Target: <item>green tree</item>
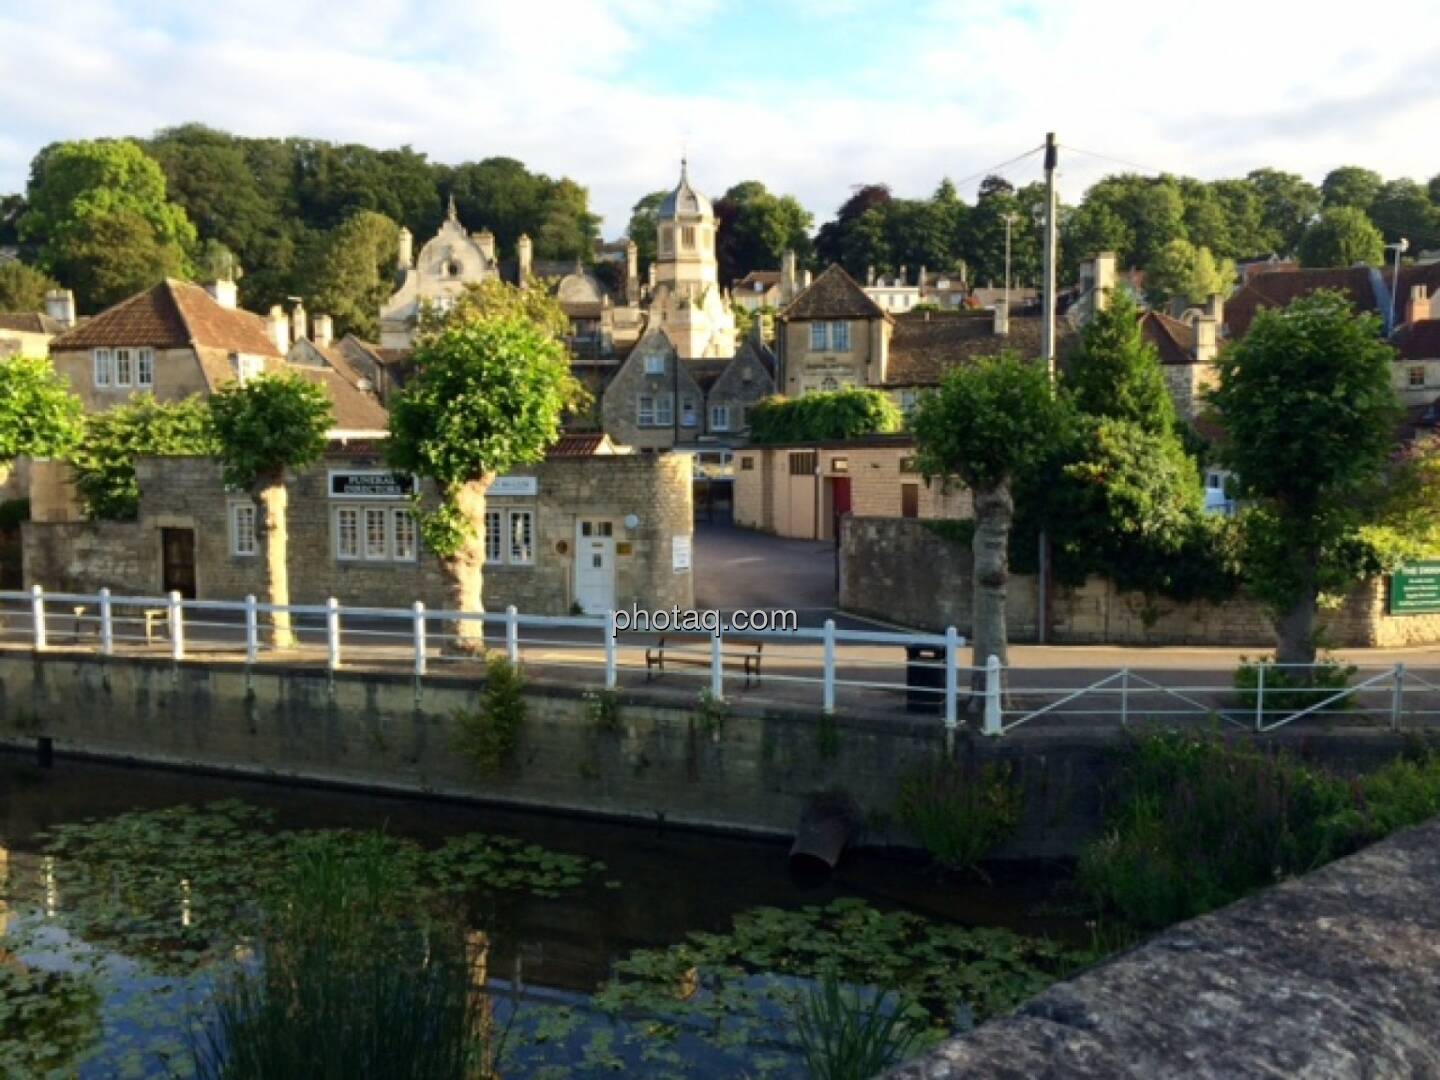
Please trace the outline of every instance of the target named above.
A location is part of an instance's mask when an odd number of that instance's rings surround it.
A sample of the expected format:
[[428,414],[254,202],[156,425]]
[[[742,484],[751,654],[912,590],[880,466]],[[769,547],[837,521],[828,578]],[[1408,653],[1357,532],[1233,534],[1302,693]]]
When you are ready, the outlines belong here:
[[88,519],[133,520],[138,512],[139,493],[134,463],[139,456],[208,456],[218,452],[209,408],[200,396],[175,402],[158,402],[150,394],[138,395],[124,405],[86,416],[84,436],[69,458],[77,492]]
[[1166,388],[1157,351],[1141,334],[1138,309],[1125,293],[1116,291],[1106,304],[1086,325],[1064,378],[1064,386],[1077,410],[1089,416],[1129,421],[1152,435],[1172,432],[1176,422],[1175,408]]
[[594,240],[598,234],[599,219],[589,211],[587,190],[568,178],[556,179],[529,171],[521,161],[498,156],[473,163],[468,162],[449,170],[443,181],[455,200],[462,220],[473,228],[486,227],[492,231],[502,254],[513,251],[521,233],[531,236],[536,257],[556,259],[593,259]]
[[661,190],[652,192],[644,196],[634,204],[627,228],[627,237],[636,244],[639,270],[643,278],[649,266],[655,261],[656,253],[658,222],[658,209],[669,192]]
[[898,431],[903,419],[900,410],[886,394],[876,389],[852,387],[832,392],[809,393],[797,398],[772,396],[755,403],[747,413],[753,442],[763,444],[840,440],[871,434]]
[[1269,254],[1275,247],[1267,233],[1263,219],[1263,205],[1258,191],[1250,181],[1238,177],[1213,181],[1210,187],[1226,218],[1226,233],[1229,245],[1227,250],[1213,249],[1218,254],[1241,259]]
[[557,338],[562,338],[570,332],[570,320],[551,291],[540,287],[520,287],[495,279],[488,279],[482,282],[469,284],[446,311],[427,306],[421,313],[420,330],[422,334],[436,334],[446,327],[486,320],[516,318],[529,322]]
[[1211,294],[1228,295],[1236,276],[1234,264],[1227,259],[1217,261],[1208,248],[1198,247],[1187,240],[1177,239],[1171,241],[1160,250],[1147,268],[1146,291],[1152,303],[1161,304],[1174,298],[1189,304],[1203,303]]
[[1299,246],[1300,263],[1307,267],[1346,267],[1356,265],[1374,265],[1384,260],[1383,241],[1381,234],[1363,211],[1352,207],[1336,207],[1325,211],[1306,229]]
[[310,271],[306,276],[312,284],[310,306],[316,313],[327,313],[334,317],[337,334],[352,333],[369,340],[377,339],[379,309],[394,289],[391,273],[397,247],[398,227],[388,217],[366,210],[355,213],[324,239],[309,256]]
[[[834,218],[820,227],[815,239],[816,260],[823,264],[839,262],[857,279],[863,280],[868,265],[880,267],[888,265],[888,253],[883,246],[884,209],[893,199],[889,186],[884,184],[857,185],[850,197],[838,209]],[[868,235],[862,239],[851,235],[869,211],[880,211],[869,219]]]
[[55,371],[49,360],[44,358],[14,357],[0,364],[0,463],[9,463],[22,456],[37,458],[57,458],[65,456],[78,443],[83,431],[83,404],[70,390],[68,381]]
[[[326,392],[297,373],[266,375],[223,387],[208,399],[210,418],[228,486],[249,492],[259,505],[257,531],[264,562],[267,603],[286,608],[290,602],[287,556],[287,473],[317,461],[325,451],[334,413]],[[277,650],[293,647],[294,639],[289,611],[273,611],[270,617],[271,642]]]
[[1218,383],[1209,396],[1227,435],[1219,448],[1223,462],[1235,472],[1239,494],[1256,502],[1244,519],[1246,581],[1254,595],[1271,606],[1278,615],[1278,662],[1311,663],[1316,651],[1313,626],[1319,595],[1343,591],[1364,572],[1359,557],[1364,506],[1385,474],[1398,408],[1391,385],[1392,350],[1379,338],[1379,320],[1372,315],[1354,315],[1346,297],[1323,290],[1279,310],[1261,310],[1245,337],[1222,352],[1217,364]]
[[[483,612],[484,524],[486,493],[495,476],[517,466],[540,461],[559,435],[561,417],[578,395],[564,347],[552,333],[522,317],[509,314],[454,323],[422,339],[415,352],[416,371],[392,405],[387,453],[393,467],[431,480],[439,491],[439,507],[420,513],[421,532],[428,547],[438,556],[446,575],[452,611]],[[476,621],[459,619],[450,630],[454,648],[466,652],[483,650],[483,627]]]
[[1321,207],[1321,191],[1298,175],[1268,168],[1250,171],[1246,178],[1254,191],[1260,208],[1261,235],[1264,250],[1284,255],[1295,251],[1307,226]]
[[197,236],[183,209],[167,200],[165,176],[158,165],[132,140],[99,140],[58,143],[43,149],[33,163],[27,197],[28,207],[19,225],[24,238],[39,245],[42,266],[75,288],[82,307],[90,310],[106,306],[169,275],[183,275]]
[[1043,366],[1006,355],[951,369],[936,392],[921,398],[910,422],[918,444],[918,464],[927,476],[958,479],[972,490],[974,507],[972,628],[973,666],[983,668],[989,656],[1008,659],[1005,605],[1009,568],[1009,536],[1015,510],[1010,487],[1017,476],[1037,466],[1065,425],[1065,411]]
[[1385,183],[1377,192],[1368,212],[1371,219],[1387,243],[1395,243],[1403,238],[1408,240],[1412,250],[1424,250],[1440,244],[1440,209],[1431,203],[1427,189],[1413,180],[1403,179]]
[[46,291],[58,288],[58,283],[42,272],[17,260],[0,263],[0,311],[23,312],[34,312],[43,311]]
[[1339,207],[1352,207],[1368,213],[1383,183],[1382,177],[1375,171],[1357,166],[1342,166],[1330,171],[1321,183],[1322,204],[1324,208]]
[[784,252],[793,249],[802,261],[808,260],[810,249],[809,233],[814,219],[793,196],[772,194],[757,180],[732,186],[714,205],[717,221],[717,254],[720,281],[727,283],[742,277],[751,270],[778,269]]

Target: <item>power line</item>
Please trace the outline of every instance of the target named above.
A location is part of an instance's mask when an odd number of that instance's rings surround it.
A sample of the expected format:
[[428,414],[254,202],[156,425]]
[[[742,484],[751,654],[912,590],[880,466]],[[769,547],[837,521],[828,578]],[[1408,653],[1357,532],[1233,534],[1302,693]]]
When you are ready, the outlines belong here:
[[1039,145],[1006,161],[979,171],[958,181],[953,182],[957,190],[972,182],[980,180],[989,175],[997,174],[1002,170],[1038,153],[1044,149],[1043,145]]
[[1062,144],[1062,148],[1079,154],[1085,155],[1144,172],[1161,174],[1171,171],[1169,170],[1087,150],[1067,144]]

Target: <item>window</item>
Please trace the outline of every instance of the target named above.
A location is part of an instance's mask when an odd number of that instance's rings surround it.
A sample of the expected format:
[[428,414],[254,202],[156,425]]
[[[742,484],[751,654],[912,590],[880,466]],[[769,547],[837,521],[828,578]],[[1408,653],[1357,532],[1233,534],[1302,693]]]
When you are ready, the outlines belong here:
[[509,512],[509,560],[511,564],[530,564],[534,561],[533,538],[533,512],[528,510]]
[[713,405],[710,410],[710,426],[712,431],[729,431],[729,407],[725,405]]
[[501,512],[497,510],[487,510],[485,516],[485,561],[492,564],[502,562],[502,543],[503,537],[501,525]]
[[387,513],[384,508],[364,508],[364,557],[368,560],[384,560],[388,555],[386,523]]
[[687,250],[693,249],[695,245],[696,234],[694,226],[684,226],[682,229],[682,247]]
[[848,322],[833,322],[831,328],[832,350],[842,352],[850,350],[850,326]]
[[789,475],[814,475],[816,468],[816,453],[812,451],[805,452],[793,452],[789,454]]
[[673,395],[669,393],[650,395],[639,395],[637,405],[637,424],[642,427],[669,426],[673,424]]
[[132,351],[128,349],[115,349],[114,354],[114,386],[119,387],[130,387],[133,383],[133,368]]
[[742,456],[741,461],[741,471],[754,471],[754,458],[750,456]]
[[154,384],[154,354],[153,349],[147,348],[137,350],[136,359],[136,387],[151,388]]
[[914,409],[917,403],[918,397],[917,391],[913,389],[905,389],[900,392],[900,405],[902,413],[908,416]]
[[416,559],[418,550],[416,522],[411,511],[397,508],[392,510],[393,548],[393,555],[396,560],[411,561]]
[[1223,489],[1223,484],[1221,474],[1217,472],[1209,472],[1207,475],[1207,488],[1210,490],[1219,491]]
[[646,375],[664,375],[666,371],[666,358],[662,355],[650,355],[645,357],[645,363],[644,370]]
[[581,537],[596,537],[607,538],[613,536],[613,523],[609,521],[582,521],[581,526]]
[[826,351],[828,344],[828,324],[821,322],[811,322],[810,327],[810,351]]
[[667,255],[671,253],[672,245],[672,233],[670,228],[660,230],[659,241],[659,252],[663,255]]
[[691,397],[682,397],[681,418],[681,426],[686,427],[693,427],[697,426],[698,420],[696,404],[695,400]]
[[1424,365],[1414,365],[1409,367],[1408,372],[1408,384],[1412,387],[1423,387],[1426,383],[1426,371]]
[[93,363],[94,383],[95,387],[109,387],[112,383],[112,355],[109,349],[100,348],[93,351]]
[[231,554],[237,556],[255,556],[258,551],[256,531],[256,507],[251,503],[233,503],[230,507],[230,520]]
[[342,507],[336,509],[335,515],[336,557],[343,560],[356,559],[360,557],[359,529],[360,513],[359,508]]
[[834,457],[831,462],[831,471],[835,473],[849,473],[849,463],[847,457]]
[[231,354],[231,359],[238,381],[243,384],[263,373],[263,360],[256,355],[238,354]]

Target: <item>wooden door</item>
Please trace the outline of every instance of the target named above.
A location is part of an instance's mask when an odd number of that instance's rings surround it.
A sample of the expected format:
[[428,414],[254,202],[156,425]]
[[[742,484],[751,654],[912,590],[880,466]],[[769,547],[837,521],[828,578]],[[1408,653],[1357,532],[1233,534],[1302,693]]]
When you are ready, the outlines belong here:
[[919,485],[912,483],[903,483],[901,487],[902,504],[901,509],[901,517],[906,518],[918,518],[918,499]]
[[194,530],[187,528],[161,528],[162,552],[162,584],[164,592],[178,591],[184,599],[196,599],[195,546]]

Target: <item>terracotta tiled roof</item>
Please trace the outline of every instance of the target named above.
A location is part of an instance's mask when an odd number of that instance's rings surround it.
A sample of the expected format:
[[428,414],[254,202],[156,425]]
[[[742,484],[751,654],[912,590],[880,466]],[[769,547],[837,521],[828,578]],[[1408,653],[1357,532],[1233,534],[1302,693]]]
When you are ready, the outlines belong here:
[[373,395],[356,387],[335,369],[300,365],[286,365],[285,371],[295,373],[325,390],[334,408],[334,431],[382,431],[388,428],[388,413]]
[[61,324],[47,314],[35,312],[0,312],[0,330],[7,330],[22,333],[59,335],[63,330]]
[[149,346],[157,349],[201,347],[278,359],[280,355],[263,319],[249,312],[223,307],[200,286],[168,279],[149,289],[122,301],[51,342],[52,353],[101,347]]
[[1238,339],[1246,334],[1257,312],[1262,308],[1284,308],[1295,300],[1322,289],[1338,290],[1348,296],[1357,311],[1379,313],[1379,303],[1373,287],[1370,267],[1305,269],[1263,273],[1254,277],[1225,303],[1225,325],[1229,339]]
[[547,450],[547,458],[572,458],[614,454],[617,450],[607,434],[601,433],[566,433],[559,440]]
[[778,285],[781,279],[781,275],[779,271],[752,270],[741,278],[732,282],[732,292],[754,292],[757,284],[762,286],[762,291]]
[[780,313],[781,319],[800,321],[822,319],[891,319],[889,315],[866,294],[861,286],[838,264],[833,264],[825,270]]
[[[993,327],[993,314],[963,311],[940,313],[906,313],[895,318],[895,328],[890,341],[886,386],[937,385],[950,368],[981,358],[1012,351],[1026,359],[1038,358],[1041,351],[1041,319],[1037,316],[1010,316],[1006,336],[995,335]],[[1062,322],[1058,329],[1057,352],[1062,359],[1074,342],[1073,332]]]
[[1440,318],[1420,321],[1400,328],[1393,339],[1399,358],[1406,361],[1433,360],[1440,360]]
[[[1418,284],[1426,287],[1427,295],[1433,295],[1440,290],[1440,261],[1422,264],[1402,265],[1399,273],[1398,300],[1399,304],[1404,304],[1408,298],[1411,287]],[[1391,276],[1387,273],[1385,279],[1388,285]]]
[[1161,312],[1152,310],[1141,317],[1141,328],[1144,339],[1155,346],[1162,364],[1171,365],[1188,365],[1194,362],[1195,333],[1192,326]]

